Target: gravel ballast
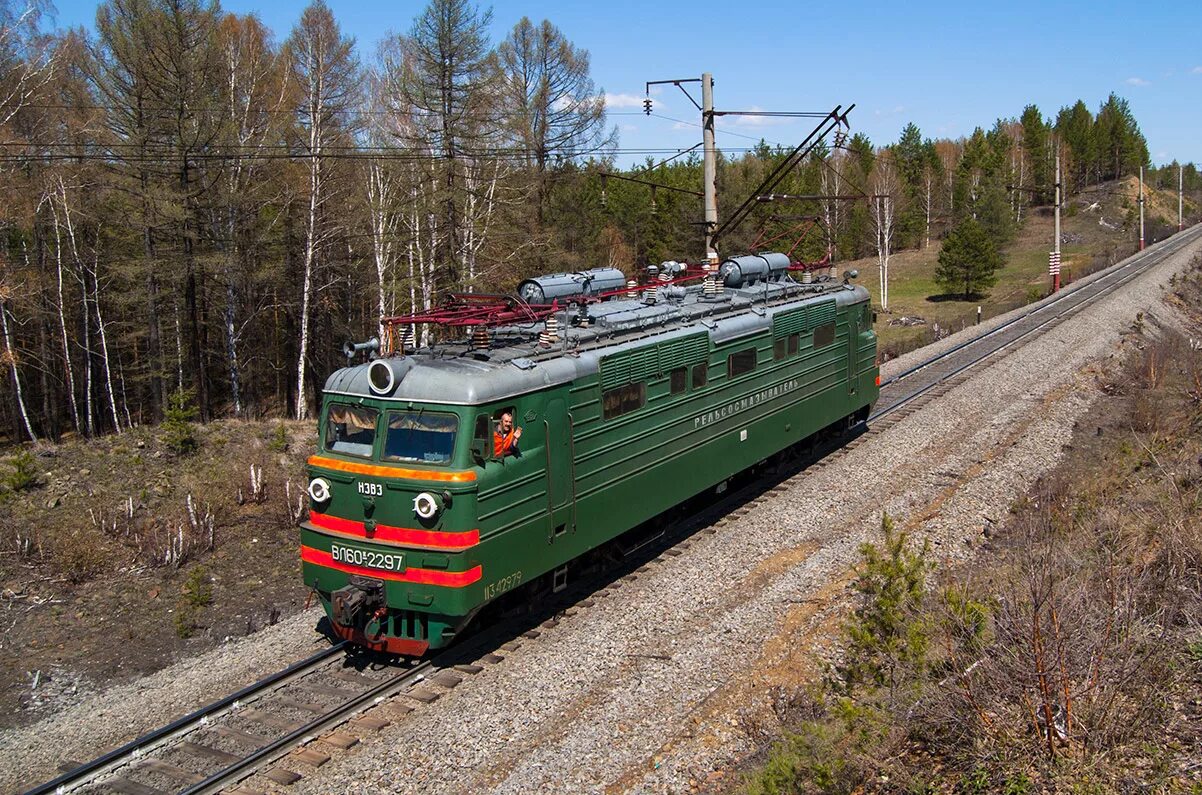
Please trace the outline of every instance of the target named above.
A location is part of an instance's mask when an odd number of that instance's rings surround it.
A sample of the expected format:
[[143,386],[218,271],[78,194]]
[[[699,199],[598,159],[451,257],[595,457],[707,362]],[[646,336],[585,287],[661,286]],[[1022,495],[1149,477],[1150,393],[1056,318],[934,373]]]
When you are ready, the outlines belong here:
[[0,768],[0,791],[13,792],[27,789],[58,776],[57,766],[64,760],[86,761],[166,724],[295,661],[303,659],[330,644],[314,631],[322,611],[313,607],[253,634],[129,683],[105,689],[37,723],[0,732],[0,753],[8,762]]

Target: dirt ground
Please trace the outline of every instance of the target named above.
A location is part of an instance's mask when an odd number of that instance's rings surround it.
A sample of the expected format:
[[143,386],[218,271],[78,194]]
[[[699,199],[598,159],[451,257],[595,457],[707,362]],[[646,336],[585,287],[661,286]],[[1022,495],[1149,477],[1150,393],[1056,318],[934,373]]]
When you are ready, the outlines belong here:
[[[304,486],[303,464],[316,439],[312,423],[222,421],[194,427],[201,447],[187,456],[176,455],[160,439],[157,430],[140,429],[92,441],[72,440],[34,450],[35,482],[19,491],[0,491],[0,728],[23,724],[75,702],[88,693],[155,671],[182,657],[198,654],[227,640],[249,634],[300,610],[308,595],[300,583],[295,525]],[[0,475],[13,471],[13,455],[0,460]],[[252,466],[262,485],[253,491]]]

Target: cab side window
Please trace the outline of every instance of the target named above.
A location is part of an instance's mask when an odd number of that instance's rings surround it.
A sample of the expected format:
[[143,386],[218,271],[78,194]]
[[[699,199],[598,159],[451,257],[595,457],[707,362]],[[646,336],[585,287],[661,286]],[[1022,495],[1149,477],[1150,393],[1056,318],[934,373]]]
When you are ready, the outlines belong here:
[[670,394],[674,395],[682,393],[686,391],[688,378],[688,369],[685,367],[679,367],[670,371]]
[[327,451],[365,458],[372,458],[379,412],[372,408],[335,403],[330,405],[327,412],[325,446]]
[[476,419],[473,431],[472,451],[478,463],[482,464],[493,457],[493,447],[492,422],[488,414],[479,414]]
[[608,420],[641,409],[646,403],[646,386],[644,382],[638,382],[604,391],[602,397],[603,419]]

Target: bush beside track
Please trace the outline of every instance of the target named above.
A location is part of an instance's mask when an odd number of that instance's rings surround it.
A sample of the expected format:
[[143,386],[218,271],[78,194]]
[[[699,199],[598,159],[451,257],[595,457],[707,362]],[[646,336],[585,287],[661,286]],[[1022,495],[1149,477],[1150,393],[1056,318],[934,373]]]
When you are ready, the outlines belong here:
[[855,585],[861,605],[843,629],[843,660],[810,688],[780,694],[778,711],[786,730],[745,785],[750,793],[821,792],[1023,792],[1198,791],[1202,781],[1195,750],[1202,745],[1202,707],[1196,699],[1202,677],[1202,267],[1200,258],[1186,277],[1173,280],[1171,301],[1186,319],[1183,329],[1162,327],[1149,317],[1138,318],[1126,340],[1123,366],[1096,375],[1100,398],[1076,428],[1070,453],[1059,468],[1016,503],[975,562],[953,570],[933,571],[929,553],[886,522],[882,540],[865,548]]

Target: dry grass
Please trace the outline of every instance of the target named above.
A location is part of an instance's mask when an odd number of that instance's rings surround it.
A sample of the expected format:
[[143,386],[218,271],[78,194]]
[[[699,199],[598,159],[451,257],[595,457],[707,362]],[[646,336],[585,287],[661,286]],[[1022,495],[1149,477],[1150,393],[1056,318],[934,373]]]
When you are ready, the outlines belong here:
[[[105,681],[154,671],[185,653],[198,653],[228,637],[247,634],[301,608],[307,595],[299,576],[296,525],[304,493],[304,461],[316,441],[312,423],[222,421],[192,428],[200,448],[186,455],[175,455],[158,430],[143,428],[93,440],[70,440],[37,449],[35,482],[0,499],[0,603],[8,618],[0,632],[0,684],[0,725],[25,719],[27,689],[10,684],[21,681],[25,671],[63,665],[88,678]],[[206,595],[181,601],[170,597],[182,591]],[[194,575],[200,565],[207,574],[203,584]]]
[[[1054,235],[1054,218],[1050,207],[1024,209],[1024,221],[1014,240],[1003,249],[1006,265],[999,274],[999,283],[981,300],[966,301],[944,296],[934,278],[940,246],[937,240],[927,249],[900,251],[890,258],[890,311],[879,313],[876,327],[883,361],[975,323],[978,305],[985,320],[1044,297],[1051,288],[1046,266]],[[1066,284],[1115,263],[1136,251],[1137,238],[1135,209],[1136,182],[1132,179],[1104,185],[1067,203],[1062,221],[1062,282]],[[1147,189],[1147,242],[1152,242],[1175,230],[1176,193]],[[860,282],[869,289],[879,307],[880,286],[876,258],[843,263],[842,268],[858,268]],[[921,317],[925,324],[914,326],[890,325],[901,317]],[[1171,229],[1165,219],[1173,220]]]
[[[1063,467],[1014,505],[1007,527],[992,539],[987,555],[962,570],[946,572],[919,598],[898,602],[899,589],[861,589],[864,604],[857,615],[888,616],[888,622],[854,622],[843,644],[847,661],[804,698],[782,696],[789,732],[748,785],[751,792],[1201,792],[1202,705],[1196,697],[1202,682],[1202,343],[1202,260],[1188,277],[1174,281],[1174,298],[1192,319],[1193,329],[1184,334],[1144,318],[1129,337],[1126,366],[1101,385],[1106,396],[1074,436],[1074,452]],[[866,570],[887,573],[876,554],[865,557]]]

